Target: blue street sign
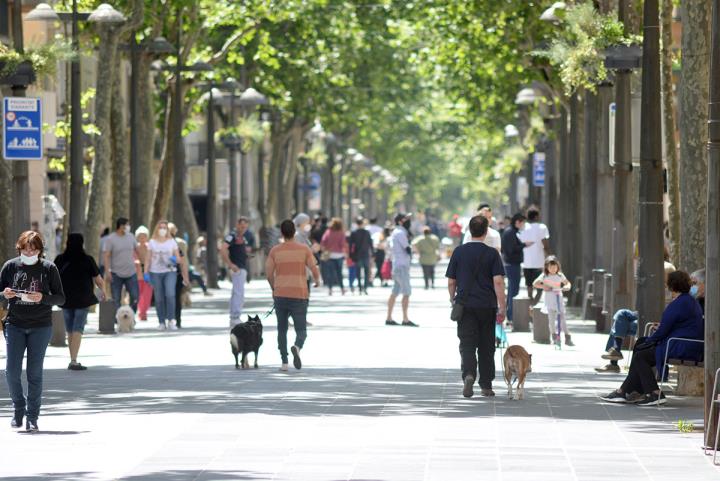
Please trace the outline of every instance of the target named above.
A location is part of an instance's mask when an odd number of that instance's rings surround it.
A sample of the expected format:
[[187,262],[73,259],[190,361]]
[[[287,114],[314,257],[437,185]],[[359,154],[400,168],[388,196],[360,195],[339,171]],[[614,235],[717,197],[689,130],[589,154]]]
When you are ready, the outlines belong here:
[[22,97],[5,97],[3,101],[3,157],[7,160],[43,160],[42,134],[42,117],[41,102],[40,98]]
[[538,187],[544,187],[545,183],[545,152],[535,152],[533,155],[533,186]]

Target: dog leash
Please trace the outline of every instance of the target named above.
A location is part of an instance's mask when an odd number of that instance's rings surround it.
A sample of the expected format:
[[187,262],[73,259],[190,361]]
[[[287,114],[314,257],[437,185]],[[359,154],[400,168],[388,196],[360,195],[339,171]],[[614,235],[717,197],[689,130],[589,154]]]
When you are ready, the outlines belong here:
[[263,315],[263,320],[268,318],[274,311],[275,309],[275,305],[273,304],[271,308],[268,312]]

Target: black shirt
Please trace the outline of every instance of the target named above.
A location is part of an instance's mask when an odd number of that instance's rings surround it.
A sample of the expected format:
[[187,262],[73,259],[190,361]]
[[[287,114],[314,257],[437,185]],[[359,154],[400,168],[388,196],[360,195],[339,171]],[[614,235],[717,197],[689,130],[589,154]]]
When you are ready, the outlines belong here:
[[235,231],[233,231],[225,237],[225,242],[228,246],[228,250],[230,261],[241,269],[247,269],[247,253],[246,248],[251,246],[243,235],[241,238]]
[[373,245],[372,239],[369,231],[363,228],[358,228],[350,234],[349,239],[350,258],[354,261],[361,259],[368,259],[372,253]]
[[514,227],[505,228],[501,238],[501,249],[505,263],[510,264],[521,264],[525,258],[523,253],[525,245],[517,236],[518,230]]
[[48,327],[52,325],[52,305],[61,305],[66,301],[59,273],[55,265],[51,262],[43,259],[32,265],[23,265],[19,256],[6,262],[0,273],[0,292],[8,287],[14,290],[20,290],[36,292],[41,292],[43,296],[40,302],[36,303],[22,301],[19,296],[13,298],[8,301],[8,310],[7,321],[14,326],[21,328],[27,328]]
[[100,274],[98,267],[94,259],[90,256],[86,254],[71,255],[61,254],[55,258],[55,264],[59,271],[66,299],[62,307],[70,309],[83,309],[99,303],[94,292],[94,278]]
[[457,247],[453,252],[446,273],[446,277],[457,280],[457,284],[455,300],[464,299],[463,305],[473,308],[497,308],[498,305],[494,287],[494,276],[505,276],[504,267],[499,253],[494,249],[481,242],[473,241]]

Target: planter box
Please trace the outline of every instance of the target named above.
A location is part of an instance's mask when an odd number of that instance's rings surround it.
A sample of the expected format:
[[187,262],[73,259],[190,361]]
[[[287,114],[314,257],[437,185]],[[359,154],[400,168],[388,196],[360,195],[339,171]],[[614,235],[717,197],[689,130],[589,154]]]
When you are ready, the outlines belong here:
[[616,46],[610,47],[605,50],[605,57],[604,64],[606,68],[617,70],[631,70],[641,68],[642,58],[642,47],[639,45],[620,45]]
[[[35,82],[36,80],[36,76],[31,63],[26,61],[19,64],[15,71],[5,76],[0,76],[0,85],[21,86],[25,87]],[[5,64],[0,61],[0,71],[2,71]]]

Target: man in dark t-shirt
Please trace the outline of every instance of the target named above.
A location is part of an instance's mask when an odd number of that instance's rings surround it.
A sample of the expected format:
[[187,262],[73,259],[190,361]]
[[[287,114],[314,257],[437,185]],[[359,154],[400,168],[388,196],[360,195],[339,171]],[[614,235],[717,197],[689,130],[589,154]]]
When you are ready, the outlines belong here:
[[[364,220],[361,216],[356,219],[356,230],[351,233],[349,240],[350,257],[357,267],[357,274],[359,289],[360,293],[368,294],[367,290],[370,285],[370,259],[373,253],[373,245],[370,233],[364,226]],[[362,275],[364,271],[364,284]]]
[[497,250],[483,243],[488,230],[488,219],[480,215],[472,218],[469,224],[472,241],[462,245],[455,249],[450,260],[446,274],[451,303],[458,303],[464,305],[462,318],[458,321],[457,332],[460,342],[462,378],[464,383],[463,396],[472,398],[474,382],[478,377],[482,396],[495,396],[491,386],[495,375],[494,355],[495,349],[495,323],[502,323],[505,317],[506,301],[504,289],[504,270],[502,260]]
[[220,250],[221,257],[230,270],[230,276],[233,287],[230,302],[230,323],[231,327],[241,322],[240,319],[244,303],[244,287],[247,279],[248,271],[248,255],[252,248],[252,244],[248,243],[247,239],[245,235],[249,226],[249,220],[244,217],[240,217],[237,222],[235,230],[226,236]]

